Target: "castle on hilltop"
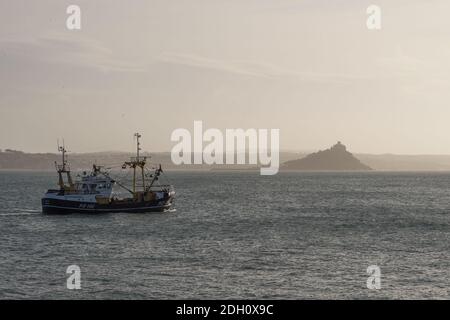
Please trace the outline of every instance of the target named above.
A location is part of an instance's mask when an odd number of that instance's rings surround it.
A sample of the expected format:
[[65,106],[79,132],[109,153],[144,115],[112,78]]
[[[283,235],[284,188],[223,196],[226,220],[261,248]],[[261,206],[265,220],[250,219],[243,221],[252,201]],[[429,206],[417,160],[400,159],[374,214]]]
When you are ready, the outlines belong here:
[[330,148],[330,150],[342,151],[346,151],[346,146],[341,143],[341,141],[338,141],[337,143]]

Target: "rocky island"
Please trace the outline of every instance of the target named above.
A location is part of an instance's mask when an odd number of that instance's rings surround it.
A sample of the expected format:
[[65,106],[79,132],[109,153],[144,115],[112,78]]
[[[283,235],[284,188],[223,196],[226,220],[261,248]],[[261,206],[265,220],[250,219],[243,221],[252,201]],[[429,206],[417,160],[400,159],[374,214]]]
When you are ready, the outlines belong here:
[[289,170],[318,170],[316,171],[327,170],[332,171],[336,170],[363,171],[372,170],[370,167],[364,164],[350,153],[340,141],[335,145],[328,149],[307,155],[307,156],[301,159],[293,160],[285,162],[280,169]]

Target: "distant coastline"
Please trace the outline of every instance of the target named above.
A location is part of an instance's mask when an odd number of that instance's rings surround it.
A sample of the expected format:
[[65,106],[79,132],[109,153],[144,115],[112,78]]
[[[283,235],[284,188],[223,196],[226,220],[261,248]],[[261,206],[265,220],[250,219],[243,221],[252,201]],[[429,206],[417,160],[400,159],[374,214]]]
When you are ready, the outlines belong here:
[[[362,154],[354,153],[353,155],[359,160],[376,171],[390,171],[441,172],[450,171],[450,155],[408,155],[386,154]],[[53,153],[28,153],[20,151],[8,152],[2,151],[0,154],[0,171],[54,171],[54,161],[60,160],[60,155]],[[93,163],[95,163],[107,166],[120,164],[134,154],[125,152],[100,152],[96,153],[77,153],[69,154],[69,160],[73,171],[80,170],[90,169]],[[223,165],[215,165],[211,166],[205,165],[185,165],[177,166],[172,163],[169,152],[156,152],[144,154],[151,157],[149,161],[152,163],[161,163],[166,170],[197,171],[210,171],[245,170],[254,169],[255,165]],[[291,170],[283,168],[283,164],[288,161],[305,158],[308,154],[304,152],[280,152],[281,171],[303,171],[301,170]],[[317,170],[320,171],[335,171],[333,170]]]

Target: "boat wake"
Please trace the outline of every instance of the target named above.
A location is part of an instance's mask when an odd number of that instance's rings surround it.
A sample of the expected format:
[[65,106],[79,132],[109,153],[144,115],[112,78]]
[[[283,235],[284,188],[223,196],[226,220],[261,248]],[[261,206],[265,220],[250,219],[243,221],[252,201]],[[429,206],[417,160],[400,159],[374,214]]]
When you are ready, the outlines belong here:
[[41,210],[23,209],[15,209],[8,212],[6,212],[0,213],[0,216],[12,216],[29,215],[34,215],[41,214],[42,212]]

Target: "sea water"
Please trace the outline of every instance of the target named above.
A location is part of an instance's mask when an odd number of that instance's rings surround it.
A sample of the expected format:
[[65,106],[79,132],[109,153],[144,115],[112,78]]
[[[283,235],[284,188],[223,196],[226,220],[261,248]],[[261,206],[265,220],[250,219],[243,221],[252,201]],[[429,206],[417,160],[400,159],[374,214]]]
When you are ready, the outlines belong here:
[[[262,176],[255,172],[227,172],[168,172],[169,177],[177,192],[174,210],[166,213],[134,214],[119,213],[94,215],[78,214],[56,216],[41,214],[40,198],[47,189],[56,187],[55,173],[33,172],[0,172],[0,299],[185,299],[334,299],[449,298],[450,272],[450,173],[399,173],[379,172],[357,173],[280,173],[274,176]],[[377,265],[381,272],[381,288],[375,291],[367,288],[367,267]],[[67,289],[67,268],[72,265],[80,266],[81,290]]]

